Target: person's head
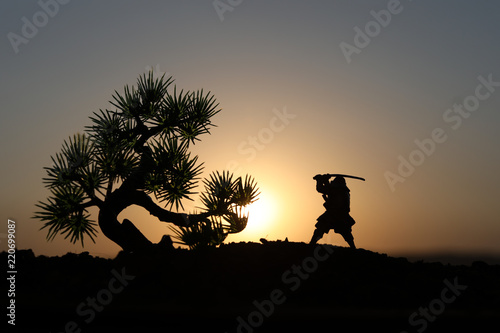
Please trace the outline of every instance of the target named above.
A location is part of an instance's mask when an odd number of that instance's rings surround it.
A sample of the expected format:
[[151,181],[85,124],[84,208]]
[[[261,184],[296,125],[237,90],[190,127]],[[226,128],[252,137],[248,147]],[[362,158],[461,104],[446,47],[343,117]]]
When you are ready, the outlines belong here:
[[331,183],[332,186],[339,187],[347,187],[344,177],[340,176],[338,176],[334,178],[334,179]]

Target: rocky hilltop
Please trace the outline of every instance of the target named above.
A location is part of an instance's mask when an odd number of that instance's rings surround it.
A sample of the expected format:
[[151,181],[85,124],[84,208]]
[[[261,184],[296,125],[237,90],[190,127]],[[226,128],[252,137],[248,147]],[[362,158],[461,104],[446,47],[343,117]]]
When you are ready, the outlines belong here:
[[[138,332],[148,329],[164,332],[305,332],[321,331],[342,332],[455,332],[484,330],[500,321],[500,265],[491,265],[478,261],[470,265],[444,265],[440,263],[409,262],[406,258],[396,258],[362,249],[355,250],[327,245],[310,246],[304,243],[278,242],[264,243],[229,243],[218,248],[195,251],[155,248],[147,253],[119,254],[115,259],[105,259],[91,256],[87,253],[75,254],[69,253],[61,257],[34,256],[31,250],[19,250],[16,255],[18,271],[16,283],[16,328],[31,332]],[[7,262],[7,252],[1,254]]]

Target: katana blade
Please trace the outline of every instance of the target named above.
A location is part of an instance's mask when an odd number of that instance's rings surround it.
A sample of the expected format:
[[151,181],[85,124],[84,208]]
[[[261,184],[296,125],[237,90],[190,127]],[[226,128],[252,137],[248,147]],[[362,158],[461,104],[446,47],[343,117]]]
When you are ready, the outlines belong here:
[[364,178],[350,175],[340,174],[327,174],[328,176],[333,177],[341,176],[342,177],[356,179],[364,181],[366,180]]

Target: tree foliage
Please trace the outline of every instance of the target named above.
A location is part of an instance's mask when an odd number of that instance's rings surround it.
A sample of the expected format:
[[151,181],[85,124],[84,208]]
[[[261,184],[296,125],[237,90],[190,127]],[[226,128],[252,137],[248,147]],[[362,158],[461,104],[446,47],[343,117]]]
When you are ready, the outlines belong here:
[[248,221],[248,214],[244,213],[242,208],[254,202],[259,194],[257,189],[255,180],[251,177],[247,175],[244,180],[240,177],[235,178],[228,172],[215,172],[210,175],[210,178],[204,180],[205,190],[201,195],[202,207],[205,211],[220,213],[205,219],[199,224],[186,227],[171,228],[174,232],[178,240],[192,248],[217,246],[223,242],[228,234],[242,232],[245,228]]
[[[95,206],[99,209],[99,225],[104,234],[124,248],[130,240],[129,235],[131,231],[116,221],[118,213],[130,205],[140,205],[164,222],[170,222],[180,227],[176,232],[189,247],[196,247],[196,243],[206,243],[200,235],[210,234],[214,240],[209,244],[220,244],[228,233],[242,231],[246,225],[247,216],[243,216],[238,208],[251,203],[257,196],[256,184],[252,177],[235,178],[227,172],[213,174],[205,182],[205,192],[200,196],[204,205],[202,213],[189,215],[173,212],[183,208],[183,200],[191,200],[203,170],[203,165],[190,152],[190,146],[200,140],[199,136],[210,133],[212,117],[220,111],[213,95],[202,90],[194,92],[174,89],[172,94],[169,88],[173,82],[172,77],[155,79],[152,72],[140,76],[135,87],[125,86],[123,93],[114,92],[111,103],[115,110],[101,110],[90,117],[91,124],[85,128],[85,134],[77,134],[64,141],[61,151],[52,157],[52,166],[46,168],[47,176],[42,180],[51,193],[47,200],[36,205],[40,209],[34,216],[44,222],[42,229],[47,229],[47,239],[52,241],[57,234],[65,235],[73,243],[80,241],[83,247],[85,237],[95,241],[97,222],[91,219],[89,208]],[[153,197],[166,208],[160,207],[153,201]]]

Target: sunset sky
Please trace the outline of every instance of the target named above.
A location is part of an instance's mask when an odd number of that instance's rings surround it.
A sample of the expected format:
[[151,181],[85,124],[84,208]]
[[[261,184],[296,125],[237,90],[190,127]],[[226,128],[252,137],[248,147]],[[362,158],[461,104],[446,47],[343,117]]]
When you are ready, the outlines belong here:
[[[364,177],[367,181],[347,180],[351,193],[351,214],[357,222],[352,229],[357,247],[392,255],[441,251],[500,254],[500,43],[500,3],[490,1],[255,1],[244,0],[196,1],[39,1],[5,1],[1,2],[0,85],[1,134],[0,250],[6,250],[7,219],[15,220],[18,249],[32,248],[37,255],[60,255],[70,252],[90,251],[94,255],[114,257],[120,248],[100,233],[95,244],[87,240],[85,248],[71,244],[61,236],[47,243],[41,222],[32,218],[36,202],[45,200],[50,192],[43,186],[44,167],[52,165],[50,156],[60,151],[63,141],[90,123],[89,117],[95,111],[108,108],[114,90],[121,91],[150,69],[157,75],[172,75],[179,89],[212,91],[222,110],[213,120],[217,126],[192,149],[205,164],[205,174],[229,169],[239,175],[252,174],[262,190],[259,204],[250,209],[250,223],[243,233],[229,236],[225,242],[271,240],[310,241],[317,218],[323,211],[321,195],[316,192],[313,176],[319,173],[343,173]],[[154,243],[169,232],[169,224],[158,222],[142,209],[131,207],[119,217],[131,219]],[[319,242],[347,246],[342,237],[332,231]],[[193,211],[200,201],[185,204],[187,213]]]

